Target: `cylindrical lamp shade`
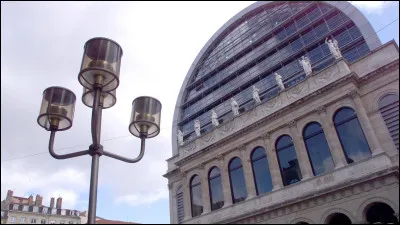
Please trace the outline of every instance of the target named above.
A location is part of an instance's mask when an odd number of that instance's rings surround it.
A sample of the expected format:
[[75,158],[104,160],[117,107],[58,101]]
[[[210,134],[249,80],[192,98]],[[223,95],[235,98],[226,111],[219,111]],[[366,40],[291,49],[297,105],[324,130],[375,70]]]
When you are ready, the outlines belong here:
[[43,93],[43,97],[39,115],[37,120],[38,124],[47,130],[53,129],[51,130],[61,131],[69,129],[72,125],[74,113],[76,98],[75,94],[71,91],[67,89],[60,87],[48,87]]
[[161,109],[162,107],[161,103],[156,99],[151,97],[137,97],[132,103],[132,110],[130,123],[129,127],[129,131],[135,136],[139,137],[144,136],[147,138],[151,138],[156,136],[160,133],[160,129]]
[[[116,90],[112,90],[114,91],[106,92],[101,92],[100,99],[100,104],[101,104],[103,109],[111,108],[111,107],[115,105],[116,101]],[[94,96],[95,95],[94,90],[91,90],[84,87],[83,89],[82,102],[87,106],[91,108],[93,108],[93,104]]]
[[82,61],[81,69],[78,76],[78,79],[82,86],[88,89],[93,90],[95,86],[102,87],[102,92],[108,92],[114,90],[118,87],[119,83],[119,79],[121,59],[123,53],[121,48],[118,43],[112,40],[105,38],[93,38],[86,42],[84,49],[84,53]]

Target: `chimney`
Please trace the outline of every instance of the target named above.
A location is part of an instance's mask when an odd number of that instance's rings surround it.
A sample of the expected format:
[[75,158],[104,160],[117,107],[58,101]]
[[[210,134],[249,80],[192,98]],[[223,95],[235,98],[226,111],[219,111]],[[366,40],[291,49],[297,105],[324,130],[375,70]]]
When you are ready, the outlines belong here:
[[38,206],[42,206],[42,201],[43,197],[42,197],[38,194],[37,193],[35,200],[35,205]]
[[56,207],[57,209],[61,209],[62,205],[62,199],[60,196],[58,199],[57,197],[57,202]]
[[54,202],[55,200],[53,196],[51,199],[50,206],[50,208],[54,208]]
[[31,206],[33,205],[33,197],[31,194],[28,199],[28,205]]
[[11,201],[12,201],[13,193],[13,191],[12,190],[8,190],[6,200]]

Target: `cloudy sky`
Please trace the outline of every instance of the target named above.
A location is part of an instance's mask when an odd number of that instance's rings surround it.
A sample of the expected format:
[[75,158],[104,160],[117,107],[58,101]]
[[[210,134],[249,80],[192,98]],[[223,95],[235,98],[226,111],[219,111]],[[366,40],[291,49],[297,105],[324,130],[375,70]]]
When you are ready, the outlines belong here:
[[[7,2],[1,1],[1,199],[5,198],[7,190],[12,189],[17,196],[43,195],[45,204],[49,203],[51,197],[63,196],[63,207],[87,211],[90,168],[91,160],[89,156],[66,160],[54,160],[47,152],[49,133],[39,126],[36,121],[44,89],[50,86],[63,86],[73,91],[77,96],[73,128],[56,134],[55,148],[61,153],[86,150],[91,143],[90,125],[91,109],[81,103],[82,88],[77,79],[85,41],[93,37],[106,37],[117,41],[123,49],[120,84],[117,90],[117,103],[113,108],[103,110],[102,143],[106,150],[134,158],[139,152],[139,139],[130,135],[128,128],[132,99],[142,95],[154,96],[163,103],[161,127],[161,133],[155,138],[147,140],[145,157],[137,164],[129,164],[104,157],[100,161],[97,215],[105,218],[143,223],[169,223],[169,210],[167,180],[161,176],[167,171],[166,159],[171,157],[171,131],[173,112],[180,87],[186,74],[197,54],[212,35],[229,19],[252,2]],[[398,2],[353,2],[368,18],[376,31],[399,17]],[[383,43],[393,39],[399,44],[399,20],[377,33]]]

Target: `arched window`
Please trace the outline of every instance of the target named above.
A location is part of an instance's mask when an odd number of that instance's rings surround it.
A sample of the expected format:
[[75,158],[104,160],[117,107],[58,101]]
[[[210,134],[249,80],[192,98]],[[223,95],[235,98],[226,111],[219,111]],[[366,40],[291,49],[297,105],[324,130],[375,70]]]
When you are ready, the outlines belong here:
[[388,205],[386,203],[378,202],[374,202],[372,205],[367,208],[366,213],[366,221],[370,224],[399,224],[399,222],[395,215],[395,211]]
[[381,98],[378,104],[379,108],[379,110],[385,122],[391,136],[396,146],[397,150],[399,150],[399,96],[394,94],[388,94]]
[[219,168],[218,167],[214,167],[210,170],[208,178],[209,183],[211,208],[212,211],[218,209],[222,208],[224,204],[224,197],[222,187],[222,182]]
[[362,160],[371,156],[371,152],[368,144],[364,134],[361,128],[359,121],[355,112],[352,108],[344,107],[337,111],[334,116],[334,121],[335,127],[345,154],[346,159],[348,164]]
[[232,202],[235,203],[242,201],[247,198],[247,193],[245,181],[244,176],[243,169],[240,158],[234,157],[229,164],[229,173],[231,188],[232,198]]
[[287,135],[283,135],[277,140],[276,145],[276,150],[281,173],[284,186],[286,186],[300,181],[302,177],[300,169],[299,164],[295,150],[291,137]]
[[177,189],[176,194],[176,201],[177,215],[177,219],[178,223],[182,223],[182,222],[184,218],[184,207],[183,192],[183,188],[181,184]]
[[328,144],[326,140],[324,132],[320,124],[316,122],[312,122],[306,126],[303,132],[303,136],[309,158],[310,160],[314,175],[318,175],[334,170],[334,164]]
[[352,224],[352,222],[349,217],[342,213],[335,213],[329,216],[326,222],[328,224]]
[[190,184],[191,204],[192,217],[195,217],[201,215],[202,211],[203,213],[202,198],[202,194],[200,177],[198,175],[194,175],[191,180]]
[[271,191],[273,187],[267,159],[264,148],[260,147],[256,147],[253,151],[251,155],[252,166],[253,170],[253,174],[255,182],[256,187],[257,195],[267,192]]

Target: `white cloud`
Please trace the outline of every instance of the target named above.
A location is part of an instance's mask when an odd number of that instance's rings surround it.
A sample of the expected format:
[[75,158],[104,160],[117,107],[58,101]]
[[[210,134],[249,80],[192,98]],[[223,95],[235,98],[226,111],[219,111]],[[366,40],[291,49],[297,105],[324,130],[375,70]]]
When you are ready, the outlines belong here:
[[371,13],[382,14],[385,8],[391,7],[397,4],[398,6],[398,2],[392,1],[352,1],[351,4],[352,4],[358,8],[366,11],[366,13],[373,14]]

